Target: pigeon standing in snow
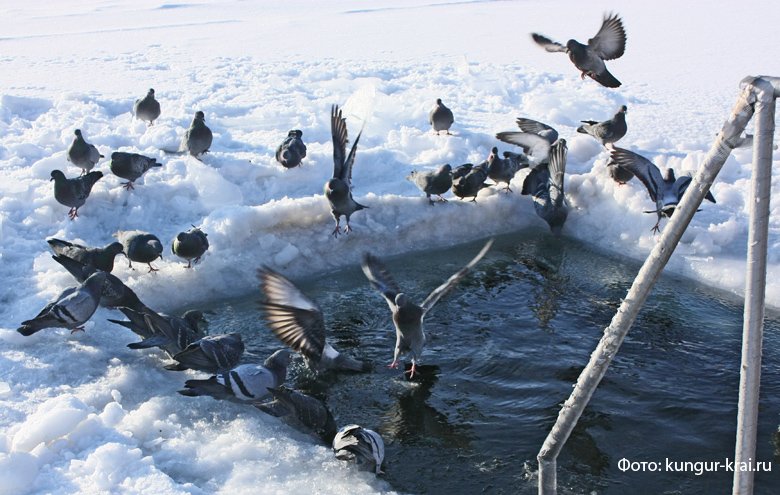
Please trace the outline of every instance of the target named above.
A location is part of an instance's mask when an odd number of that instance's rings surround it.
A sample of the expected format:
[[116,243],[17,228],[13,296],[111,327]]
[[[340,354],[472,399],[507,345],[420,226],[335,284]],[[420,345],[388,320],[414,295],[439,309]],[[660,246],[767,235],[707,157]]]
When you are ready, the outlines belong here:
[[210,246],[207,238],[207,234],[198,228],[193,226],[189,231],[178,233],[172,242],[171,247],[173,254],[188,261],[186,268],[191,268],[193,262],[197,263]]
[[625,118],[627,110],[626,106],[622,105],[616,114],[611,119],[601,122],[588,120],[582,121],[585,125],[578,127],[577,132],[591,135],[602,143],[601,144],[607,147],[621,139],[627,133],[627,127]]
[[236,333],[205,336],[190,344],[182,351],[172,356],[178,363],[165,366],[166,370],[179,371],[187,369],[192,369],[214,374],[227,372],[238,365],[244,352],[245,347],[240,334]]
[[16,330],[24,336],[29,336],[45,328],[58,327],[67,328],[73,331],[83,330],[82,325],[88,321],[97,309],[102,288],[106,280],[107,273],[99,271],[90,276],[80,286],[67,288],[53,301],[46,305],[36,317],[22,322],[22,326]]
[[556,234],[560,233],[568,214],[568,208],[564,194],[564,178],[567,154],[567,148],[565,139],[558,139],[550,149],[549,160],[546,165],[540,165],[533,169],[525,178],[521,194],[533,196],[536,214],[547,222],[552,232]]
[[[129,308],[138,311],[144,311],[146,307],[132,290],[128,287],[118,278],[107,272],[107,276],[100,295],[99,305],[103,307],[124,309]],[[96,267],[90,264],[85,264],[75,260],[63,254],[56,254],[51,257],[67,270],[79,283],[83,283],[87,278],[98,271]]]
[[478,263],[491,247],[493,242],[491,238],[468,264],[453,275],[441,285],[432,291],[420,305],[415,304],[400,288],[380,260],[369,253],[365,254],[361,265],[364,273],[372,286],[383,295],[391,311],[396,333],[396,341],[393,360],[388,367],[396,369],[399,365],[399,356],[403,353],[411,352],[411,360],[410,379],[414,376],[416,369],[416,364],[420,359],[425,342],[424,319],[426,315],[442,297],[452,290],[459,281],[468,274],[473,267]]
[[497,147],[493,147],[487,161],[488,167],[488,177],[496,183],[502,182],[506,183],[505,192],[511,192],[509,184],[514,177],[518,170],[528,167],[528,159],[523,155],[510,152],[504,152],[504,158],[499,157]]
[[253,404],[260,410],[270,415],[280,418],[293,427],[301,431],[313,433],[327,443],[331,443],[337,431],[337,426],[331,413],[321,400],[283,386],[267,389],[275,399],[267,403]]
[[134,182],[152,167],[160,167],[163,165],[157,162],[156,159],[135,153],[119,152],[114,152],[111,156],[110,170],[118,177],[128,180],[123,186],[126,190],[134,189]]
[[322,312],[315,302],[302,293],[291,281],[266,266],[258,270],[258,276],[265,301],[261,303],[265,318],[276,337],[293,350],[302,354],[307,364],[313,371],[318,372],[332,369],[337,370],[366,371],[369,369],[370,365],[340,353],[327,342],[326,333]]
[[128,344],[128,348],[135,349],[160,348],[170,356],[174,356],[185,349],[192,343],[206,336],[208,329],[208,323],[202,311],[196,310],[188,310],[179,317],[159,314],[146,307],[138,309],[130,307],[123,307],[119,309],[129,320],[121,320],[109,319],[109,321],[129,329],[144,340],[140,342]]
[[114,242],[102,248],[92,248],[54,238],[49,238],[47,242],[54,253],[60,255],[64,255],[85,265],[89,265],[101,270],[109,273],[113,270],[115,257],[120,254],[124,254],[124,249],[121,243]]
[[382,473],[381,468],[384,458],[385,449],[382,437],[374,431],[355,424],[350,424],[340,428],[333,439],[332,446],[337,459],[356,463],[361,470],[373,471],[377,475]]
[[434,171],[413,171],[405,178],[414,183],[421,191],[425,193],[430,204],[433,205],[435,201],[431,200],[431,195],[436,194],[441,202],[446,202],[447,200],[441,196],[449,190],[452,185],[452,168],[449,164],[445,164]]
[[67,160],[82,169],[82,175],[92,170],[92,169],[103,156],[94,145],[88,143],[84,140],[81,129],[74,130],[75,137],[68,149],[67,154]]
[[518,118],[516,121],[520,131],[510,131],[497,133],[496,138],[504,142],[515,145],[520,146],[535,166],[547,163],[551,146],[558,140],[558,132],[553,128],[546,124],[531,119],[523,118]]
[[51,172],[51,181],[54,181],[54,194],[55,198],[60,204],[70,207],[68,214],[69,218],[72,220],[78,217],[78,210],[86,201],[94,185],[99,179],[103,177],[103,173],[99,171],[93,171],[81,176],[69,179],[65,177],[64,173],[58,169]]
[[333,177],[325,184],[324,192],[330,204],[332,215],[336,222],[332,235],[336,238],[341,232],[338,219],[343,215],[346,220],[345,235],[352,231],[349,223],[351,215],[356,211],[367,208],[367,207],[356,202],[352,196],[351,177],[357,146],[362,130],[358,135],[348,155],[346,155],[346,147],[348,140],[346,121],[342,116],[342,112],[337,105],[333,105],[331,115],[331,126],[333,146],[334,170]]
[[144,98],[140,98],[135,101],[133,108],[133,113],[135,117],[143,121],[146,121],[151,126],[161,113],[160,103],[155,98],[155,93],[154,89],[149,89],[147,94]]
[[471,166],[471,164],[460,165],[453,173],[453,177],[452,192],[461,199],[472,197],[472,202],[476,202],[476,198],[480,190],[489,185],[484,183],[488,176],[487,166],[487,161],[477,166]]
[[571,38],[564,46],[538,33],[532,33],[533,40],[548,52],[563,52],[568,54],[570,59],[580,71],[583,79],[587,75],[604,86],[611,88],[619,87],[621,84],[607,69],[604,61],[618,58],[624,54],[627,37],[620,17],[616,14],[605,15],[601,28],[597,34],[587,42],[587,46]]
[[130,231],[120,231],[114,234],[122,245],[129,262],[129,267],[132,268],[132,262],[147,263],[149,267],[150,272],[158,270],[150,264],[155,260],[162,257],[163,248],[159,238],[152,234],[137,230]]
[[183,144],[185,148],[191,156],[197,158],[202,154],[208,152],[213,140],[213,135],[211,130],[205,123],[205,114],[201,111],[197,111],[189,128],[186,132],[184,137]]
[[307,149],[302,140],[302,131],[295,129],[289,131],[287,136],[284,141],[280,144],[276,151],[276,160],[284,167],[289,169],[300,165],[304,157],[305,159]]
[[[687,189],[692,179],[689,175],[677,178],[671,168],[667,169],[666,176],[662,175],[657,166],[647,159],[638,154],[625,149],[614,147],[610,155],[611,161],[631,171],[645,186],[651,199],[656,203],[656,210],[645,212],[657,214],[658,220],[652,229],[656,234],[660,230],[659,225],[662,217],[670,218],[683,195]],[[713,203],[717,202],[709,190],[704,198]]]
[[429,114],[429,122],[432,126],[434,130],[438,135],[440,131],[444,131],[448,134],[452,134],[448,131],[454,122],[454,117],[452,111],[442,103],[442,99],[437,99],[434,107]]

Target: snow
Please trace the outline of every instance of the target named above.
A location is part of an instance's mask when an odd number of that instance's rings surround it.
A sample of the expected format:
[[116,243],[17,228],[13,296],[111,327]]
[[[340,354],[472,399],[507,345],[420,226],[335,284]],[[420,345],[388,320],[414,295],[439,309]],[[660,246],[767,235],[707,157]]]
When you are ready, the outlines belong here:
[[[105,326],[111,312],[99,309],[83,336],[48,330],[24,339],[14,329],[73,281],[51,258],[43,239],[53,236],[91,245],[106,245],[117,230],[141,229],[156,234],[167,247],[157,275],[130,270],[119,257],[114,272],[154,308],[163,311],[255,291],[254,269],[265,262],[292,277],[356,264],[363,250],[385,255],[460,243],[529,226],[546,227],[534,214],[530,199],[518,195],[526,171],[515,176],[509,196],[488,188],[473,205],[455,200],[432,207],[405,177],[410,171],[484,160],[496,142],[495,132],[514,129],[514,118],[524,116],[550,123],[569,141],[566,194],[572,208],[563,233],[617,254],[642,260],[658,240],[650,231],[656,217],[641,212],[654,207],[638,181],[619,187],[605,173],[607,154],[592,138],[574,133],[580,119],[609,119],[620,105],[628,105],[628,135],[619,143],[680,174],[696,171],[737,98],[739,81],[746,75],[780,75],[780,60],[765,55],[773,44],[780,6],[772,2],[637,2],[619,6],[628,34],[627,54],[606,64],[624,85],[615,91],[581,80],[565,55],[544,53],[527,36],[534,30],[560,41],[592,37],[611,2],[539,1],[416,2],[411,0],[306,2],[64,0],[53,4],[4,2],[4,30],[0,43],[0,164],[5,179],[0,184],[0,406],[0,493],[141,492],[167,493],[250,492],[260,479],[266,493],[383,491],[389,487],[334,461],[329,452],[272,420],[256,422],[239,406],[193,408],[173,394],[179,384],[142,353],[125,350],[127,336]],[[744,148],[731,154],[712,190],[718,205],[702,205],[666,270],[739,294],[743,287],[752,153]],[[104,160],[96,167],[106,173],[72,223],[54,199],[48,173],[59,168],[72,177],[80,171],[66,161],[66,151],[76,128],[107,157],[116,150],[143,153],[165,164],[137,181],[135,191],[124,191]],[[335,240],[328,235],[334,226],[321,190],[332,171],[329,113],[332,103],[343,106],[351,139],[363,130],[353,174],[355,198],[370,208],[352,216],[353,233]],[[204,162],[162,151],[176,148],[196,109],[204,111],[215,141]],[[189,271],[167,251],[171,239],[194,224],[208,233],[211,247],[200,265]],[[773,202],[770,222],[768,303],[780,308],[780,209]],[[302,167],[286,171],[274,161],[274,150],[291,128],[301,128],[309,151]],[[153,86],[164,112],[152,128],[131,118],[132,103]],[[426,116],[438,96],[455,112],[454,136],[432,135]]]

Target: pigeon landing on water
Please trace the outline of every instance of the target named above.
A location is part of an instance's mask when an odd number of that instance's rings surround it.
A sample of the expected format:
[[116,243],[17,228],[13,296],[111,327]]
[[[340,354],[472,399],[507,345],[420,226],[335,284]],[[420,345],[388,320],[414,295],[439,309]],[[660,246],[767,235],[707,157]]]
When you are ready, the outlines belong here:
[[67,154],[67,159],[76,166],[82,169],[82,175],[92,170],[93,168],[103,156],[94,145],[87,143],[84,139],[81,130],[77,129],[74,131],[75,137],[68,149]]
[[111,160],[110,169],[118,177],[128,180],[123,186],[126,190],[134,189],[134,182],[138,179],[151,168],[163,166],[156,159],[135,153],[115,152],[111,154]]
[[269,326],[278,339],[293,350],[302,354],[308,366],[315,372],[332,370],[368,371],[370,365],[340,353],[327,342],[324,320],[320,308],[291,282],[280,274],[267,267],[257,270],[261,288],[266,300],[260,304]]
[[[659,225],[662,217],[670,218],[679,202],[692,180],[690,176],[676,178],[673,170],[670,167],[664,177],[657,166],[647,159],[638,154],[625,149],[614,147],[610,155],[611,161],[631,171],[645,186],[651,199],[656,203],[656,209],[645,213],[657,213],[658,221],[651,230],[656,233],[660,230]],[[717,202],[709,190],[704,198],[713,203]]]
[[540,122],[524,118],[518,118],[516,121],[520,131],[510,131],[497,133],[496,138],[506,143],[520,146],[528,157],[530,161],[534,166],[547,163],[551,146],[558,140],[558,132],[553,128]]
[[450,291],[478,263],[491,247],[494,240],[490,239],[480,251],[468,264],[453,275],[441,285],[432,291],[420,305],[416,304],[401,290],[385,267],[378,258],[368,253],[364,255],[361,267],[371,285],[383,295],[391,311],[396,333],[396,341],[393,360],[388,367],[397,368],[399,364],[399,356],[403,353],[410,352],[412,356],[410,374],[410,378],[413,377],[425,343],[424,320],[426,315],[440,299]]
[[150,89],[145,97],[136,100],[133,107],[133,113],[136,118],[147,122],[150,127],[154,122],[161,114],[160,104],[155,98],[155,93],[154,89]]
[[186,268],[191,268],[193,262],[197,263],[210,246],[206,234],[198,228],[193,226],[189,231],[178,233],[172,242],[171,247],[173,254],[188,261]]
[[601,122],[588,120],[582,121],[585,125],[578,127],[577,132],[591,135],[602,143],[601,144],[607,147],[621,139],[627,133],[627,127],[625,117],[628,108],[624,105],[619,108],[617,113],[611,119]]
[[565,139],[558,139],[550,149],[549,162],[545,165],[540,165],[533,169],[525,178],[521,194],[526,195],[532,195],[534,202],[534,207],[537,215],[546,221],[554,234],[559,234],[567,217],[568,209],[564,194],[564,178],[567,154],[567,148]]
[[302,140],[302,130],[290,130],[286,138],[279,146],[276,151],[276,160],[284,167],[289,169],[300,165],[302,161],[306,156],[307,149]]
[[414,183],[421,191],[425,193],[430,204],[433,205],[435,201],[431,200],[431,195],[434,194],[438,196],[440,202],[446,202],[447,200],[441,196],[451,188],[452,184],[452,168],[449,164],[445,164],[434,171],[413,171],[405,178]]
[[191,369],[213,374],[224,373],[238,366],[244,352],[245,347],[240,334],[236,333],[205,336],[190,344],[182,351],[172,356],[178,363],[165,366],[165,370],[180,371]]
[[510,193],[511,189],[509,185],[518,170],[528,167],[529,164],[527,158],[519,154],[508,152],[504,152],[504,158],[499,157],[497,147],[493,147],[487,160],[488,172],[488,178],[497,183],[502,182],[506,183],[505,191]]
[[385,449],[382,437],[374,431],[354,424],[350,424],[340,428],[333,439],[332,446],[336,459],[356,463],[361,470],[373,471],[377,475],[382,473],[381,468],[384,458]]
[[334,418],[323,402],[318,399],[283,386],[267,389],[275,399],[271,402],[258,404],[253,404],[260,410],[270,415],[278,417],[294,428],[307,433],[313,433],[329,445],[336,434],[337,428]]
[[461,199],[472,197],[472,202],[476,202],[476,198],[480,190],[490,186],[484,182],[488,177],[488,169],[487,162],[484,162],[477,166],[466,164],[459,166],[453,173],[453,177],[452,192]]
[[55,198],[60,204],[70,207],[68,214],[69,218],[73,221],[78,215],[78,209],[84,205],[95,183],[103,177],[103,173],[99,171],[93,171],[81,176],[69,179],[65,177],[64,173],[58,169],[51,172],[51,181],[54,181],[54,194]]
[[208,329],[208,322],[205,318],[203,312],[198,310],[188,310],[180,317],[159,314],[148,308],[135,309],[131,307],[118,308],[129,320],[119,320],[109,319],[109,321],[129,329],[144,340],[139,342],[128,344],[128,348],[135,349],[144,349],[157,347],[166,352],[169,356],[173,356],[181,352],[194,342],[206,336]]
[[[118,278],[107,272],[107,276],[100,295],[99,305],[103,307],[114,308],[131,308],[137,311],[142,311],[147,308],[139,299],[135,293]],[[51,257],[67,270],[79,283],[83,283],[86,279],[98,270],[92,264],[84,264],[69,257],[63,254],[57,254]]]
[[335,238],[340,234],[339,218],[344,215],[347,223],[343,233],[348,234],[352,230],[349,224],[350,216],[356,211],[367,208],[367,207],[356,202],[352,197],[351,176],[358,143],[362,130],[358,135],[347,157],[346,152],[346,147],[348,140],[346,121],[342,116],[342,112],[337,105],[333,105],[331,115],[331,127],[333,146],[334,170],[333,177],[325,184],[324,192],[331,206],[331,213],[336,222],[336,226],[332,233]]
[[583,79],[587,75],[604,86],[611,88],[618,88],[621,84],[607,69],[604,61],[618,58],[624,54],[627,37],[620,17],[615,13],[604,17],[602,25],[597,34],[584,45],[573,39],[569,40],[565,46],[537,33],[532,33],[533,40],[548,52],[564,52],[568,54],[570,59],[580,71]]
[[437,99],[436,104],[429,114],[429,122],[432,126],[434,130],[438,135],[440,131],[445,131],[447,135],[451,134],[449,130],[454,121],[454,117],[452,111],[442,103],[442,99]]
[[205,114],[201,111],[197,111],[189,128],[186,132],[182,143],[184,148],[188,151],[190,155],[196,158],[209,151],[213,138],[212,130],[205,124]]
[[121,243],[114,242],[102,248],[92,248],[73,243],[55,238],[51,238],[46,240],[54,253],[58,255],[64,255],[84,265],[88,265],[109,273],[113,270],[115,257],[120,254],[124,255],[124,249]]
[[80,286],[67,288],[53,301],[48,304],[34,318],[24,321],[17,331],[24,336],[29,336],[45,328],[58,327],[71,329],[72,331],[83,330],[82,325],[88,321],[97,309],[101,292],[107,276],[105,272],[99,271],[87,278]]
[[158,271],[150,263],[162,257],[163,248],[160,240],[152,234],[137,230],[131,231],[118,231],[115,235],[123,246],[125,254],[128,259],[130,268],[132,268],[132,262],[147,263],[149,267],[149,272]]

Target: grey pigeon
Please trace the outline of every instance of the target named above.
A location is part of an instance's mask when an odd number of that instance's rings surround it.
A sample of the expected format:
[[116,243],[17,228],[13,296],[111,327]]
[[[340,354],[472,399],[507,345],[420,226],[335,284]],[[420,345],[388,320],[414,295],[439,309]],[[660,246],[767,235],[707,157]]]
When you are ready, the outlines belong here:
[[24,321],[17,331],[24,336],[29,336],[45,328],[58,327],[71,329],[72,331],[83,330],[82,325],[88,321],[97,309],[102,288],[106,280],[107,273],[98,271],[85,280],[80,286],[67,288],[53,301],[47,304],[34,318]]
[[444,131],[448,134],[452,134],[448,131],[454,122],[454,117],[452,111],[442,103],[442,99],[437,99],[436,104],[429,114],[429,122],[438,135],[440,131]]
[[275,399],[267,403],[254,404],[257,408],[266,413],[281,419],[291,426],[301,431],[313,433],[329,445],[336,434],[337,426],[331,413],[325,405],[320,400],[295,390],[282,386],[267,389]]
[[549,161],[546,165],[540,165],[532,169],[530,173],[525,177],[521,194],[533,196],[535,210],[538,216],[545,220],[553,233],[559,234],[568,215],[568,208],[564,194],[564,178],[567,154],[567,148],[565,139],[558,139],[555,144],[551,147]]
[[373,471],[377,475],[382,473],[381,468],[384,458],[385,450],[383,438],[374,431],[355,424],[350,424],[340,428],[333,439],[332,446],[336,459],[356,463],[361,470]]
[[281,386],[286,379],[287,369],[291,361],[293,354],[289,349],[275,351],[262,365],[250,364],[242,364],[226,372],[212,376],[207,379],[193,379],[185,381],[185,389],[179,391],[180,394],[191,397],[208,395],[217,399],[254,402],[266,397],[270,394],[269,389]]
[[461,199],[472,197],[472,202],[476,202],[476,198],[480,190],[488,186],[485,182],[488,176],[487,162],[484,162],[477,166],[466,167],[471,164],[460,165],[453,174],[453,179],[452,192]]
[[595,138],[600,141],[602,145],[607,146],[618,141],[627,133],[627,127],[625,117],[627,110],[626,106],[622,105],[614,116],[610,119],[602,122],[592,121],[582,121],[585,125],[578,127],[577,132],[591,135]]
[[128,181],[122,185],[126,190],[134,189],[134,182],[138,179],[151,168],[163,166],[156,159],[135,153],[119,152],[112,152],[110,168],[115,175]]
[[151,126],[161,113],[160,104],[155,98],[155,93],[154,89],[149,89],[147,95],[143,98],[137,99],[134,104],[133,111],[134,116],[139,119],[146,122]]
[[349,224],[350,216],[356,211],[367,208],[367,207],[356,202],[352,196],[351,177],[357,146],[362,130],[358,135],[348,155],[346,155],[346,147],[348,140],[346,121],[342,116],[342,112],[337,105],[333,105],[331,115],[331,127],[333,146],[334,170],[333,177],[325,184],[324,192],[330,204],[332,215],[336,222],[332,235],[336,238],[341,232],[338,219],[343,215],[346,220],[345,235],[352,230]]
[[150,272],[158,270],[152,266],[151,262],[162,257],[163,248],[160,240],[152,234],[137,230],[131,231],[119,231],[114,234],[123,246],[125,254],[128,259],[130,268],[132,268],[132,262],[147,263],[149,267]]
[[510,131],[497,133],[496,138],[506,143],[513,144],[521,147],[526,155],[532,160],[534,165],[545,164],[548,160],[550,148],[558,138],[558,132],[553,128],[547,125],[537,121],[525,118],[518,118],[516,121],[520,131]]
[[606,164],[607,171],[610,177],[616,182],[620,185],[623,185],[632,179],[634,175],[629,169],[611,160]]
[[[100,295],[99,305],[103,307],[114,308],[128,307],[138,311],[143,311],[146,307],[139,299],[135,293],[118,278],[111,274],[106,272],[107,276]],[[56,254],[51,257],[67,270],[78,282],[83,283],[87,278],[99,269],[90,264],[85,264],[71,258],[63,254]]]
[[94,145],[87,143],[84,139],[81,130],[77,129],[74,131],[75,137],[68,149],[67,154],[67,160],[82,169],[82,175],[87,172],[91,171],[93,168],[103,156]]
[[214,374],[227,372],[238,365],[244,352],[245,347],[240,334],[236,333],[205,336],[190,344],[182,351],[171,357],[178,363],[165,366],[165,370],[180,371],[187,369],[192,369]]
[[208,152],[213,140],[213,135],[211,130],[205,123],[205,114],[201,111],[197,111],[189,128],[185,134],[183,142],[184,148],[188,151],[190,155],[197,158],[202,154]]
[[78,210],[86,201],[94,185],[99,179],[103,177],[103,173],[99,171],[93,171],[81,176],[69,179],[65,177],[64,173],[58,169],[51,172],[51,181],[54,181],[54,194],[55,198],[60,204],[70,207],[68,214],[69,218],[72,220],[78,217]]
[[117,242],[113,242],[102,248],[92,248],[55,238],[51,238],[46,240],[54,253],[60,255],[64,255],[85,265],[90,265],[98,269],[109,273],[113,270],[115,257],[120,254],[124,255],[124,249],[121,243]]
[[302,161],[306,156],[307,149],[302,140],[302,131],[293,129],[289,131],[287,136],[284,141],[280,144],[276,151],[276,160],[284,167],[289,169],[300,165]]
[[374,256],[368,253],[364,255],[361,266],[371,285],[383,295],[391,311],[396,333],[396,341],[393,360],[388,367],[396,369],[399,365],[399,356],[403,353],[411,353],[411,360],[410,379],[414,376],[416,369],[416,364],[420,359],[426,339],[424,331],[424,319],[426,315],[442,297],[452,290],[459,281],[468,274],[473,267],[481,260],[493,244],[491,238],[471,261],[430,293],[420,305],[415,304],[400,288],[380,260]]
[[600,29],[594,37],[588,40],[587,46],[571,38],[564,46],[538,33],[532,33],[533,40],[548,52],[563,52],[568,54],[570,59],[580,71],[583,79],[587,75],[604,86],[612,88],[618,87],[622,84],[607,70],[604,61],[618,58],[624,54],[627,37],[620,17],[616,14],[606,14]]
[[[647,159],[638,154],[625,149],[614,147],[611,152],[610,157],[612,162],[629,170],[644,184],[652,201],[656,202],[656,210],[645,212],[657,214],[658,220],[652,229],[654,233],[660,231],[659,225],[662,217],[670,218],[692,179],[689,175],[677,178],[671,168],[667,169],[666,176],[662,175],[657,166]],[[709,190],[704,198],[713,203],[717,202]]]
[[414,183],[421,191],[425,193],[430,204],[433,205],[434,201],[430,199],[432,194],[439,196],[439,201],[444,202],[448,201],[441,196],[448,191],[452,185],[452,167],[448,164],[440,166],[436,171],[413,171],[405,178]]
[[295,286],[291,281],[266,266],[257,271],[261,289],[266,299],[261,304],[265,318],[270,328],[278,339],[293,350],[302,354],[308,366],[315,372],[334,370],[366,371],[370,368],[369,364],[357,360],[337,351],[327,342],[325,326],[321,309]]
[[178,233],[172,242],[171,247],[173,254],[188,261],[186,268],[191,268],[193,262],[197,263],[210,246],[207,238],[207,234],[198,228],[193,226],[189,231]]
[[188,310],[179,317],[160,314],[146,307],[139,309],[135,309],[131,307],[118,308],[129,320],[119,320],[109,319],[109,321],[129,329],[142,338],[141,342],[128,344],[128,348],[135,349],[144,349],[157,347],[163,350],[171,357],[181,352],[194,342],[206,336],[208,331],[208,323],[202,311],[196,310]]
[[527,158],[523,155],[510,152],[504,152],[504,158],[499,157],[497,147],[493,147],[487,161],[488,173],[488,177],[497,184],[501,182],[506,183],[505,192],[511,191],[509,184],[514,177],[518,170],[528,167],[529,163]]

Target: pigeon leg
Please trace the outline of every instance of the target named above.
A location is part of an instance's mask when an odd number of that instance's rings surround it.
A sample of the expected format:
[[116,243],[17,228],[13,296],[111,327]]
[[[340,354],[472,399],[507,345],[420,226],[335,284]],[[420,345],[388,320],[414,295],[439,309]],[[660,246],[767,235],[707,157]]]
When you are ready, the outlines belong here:
[[160,270],[153,267],[152,267],[151,263],[147,263],[149,267],[149,269],[148,273],[159,271]]
[[428,201],[430,205],[434,205],[434,201],[431,198],[429,193],[427,196]]
[[339,223],[339,219],[336,220],[336,225],[331,235],[333,235],[336,239],[340,233],[341,233]]
[[345,235],[346,234],[350,234],[348,233],[352,232],[352,229],[349,223],[348,221],[344,230]]
[[395,359],[386,367],[393,369],[397,369],[399,366],[399,362]]
[[192,268],[192,260],[188,260],[188,265],[184,268]]
[[414,360],[412,360],[412,365],[410,369],[410,370],[404,372],[404,374],[408,373],[410,374],[409,377],[410,379],[413,378],[416,370],[416,364]]
[[71,220],[74,220],[77,216],[78,218],[78,214],[77,212],[78,208],[71,208],[69,211],[68,215]]
[[449,201],[440,195],[438,195],[439,199],[439,202],[447,202]]
[[659,226],[660,222],[660,218],[659,220],[654,226],[651,230],[654,234],[654,235],[659,233],[660,232],[660,228]]
[[471,201],[472,202],[476,203],[476,196],[474,196]]
[[81,326],[71,329],[71,335],[79,331],[86,333],[85,332],[84,326]]
[[504,190],[506,193],[510,193],[512,191],[509,185],[509,184],[508,182]]
[[584,78],[586,75],[586,71],[581,71],[581,79],[584,80]]
[[123,183],[123,187],[128,191],[132,189],[134,190],[134,186],[132,181],[127,181],[129,182]]

